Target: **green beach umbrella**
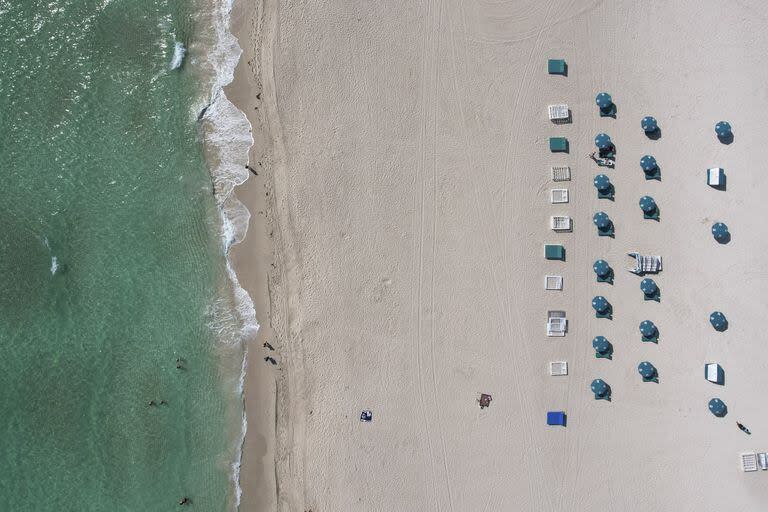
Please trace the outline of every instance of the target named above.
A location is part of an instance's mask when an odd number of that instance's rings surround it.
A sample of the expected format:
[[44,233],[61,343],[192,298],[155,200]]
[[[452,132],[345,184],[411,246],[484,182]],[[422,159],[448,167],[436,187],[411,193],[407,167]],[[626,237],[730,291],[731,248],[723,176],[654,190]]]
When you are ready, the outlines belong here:
[[724,223],[718,222],[713,225],[711,230],[712,234],[717,241],[720,242],[726,241],[729,235],[728,227]]
[[654,170],[658,167],[656,159],[650,155],[646,155],[641,158],[640,163],[641,168],[646,172],[649,172]]
[[591,384],[591,389],[595,396],[595,398],[603,398],[607,396],[609,392],[609,387],[607,383],[601,379],[594,379]]
[[640,286],[641,289],[645,295],[650,296],[654,294],[658,291],[658,287],[653,280],[649,278],[646,278],[641,281]]
[[601,192],[606,192],[610,190],[611,184],[610,180],[608,176],[604,174],[598,174],[594,179],[593,183],[597,190]]
[[597,228],[601,230],[607,230],[611,225],[611,221],[609,217],[606,213],[602,212],[597,212],[593,217],[593,221]]
[[638,371],[644,379],[651,379],[657,374],[655,367],[651,363],[647,361],[642,361],[638,366]]
[[611,270],[610,266],[605,260],[599,259],[593,265],[593,269],[597,276],[601,277],[605,277],[609,275]]
[[612,142],[609,136],[604,133],[599,133],[595,138],[595,145],[600,149],[607,149],[612,146]]
[[608,93],[604,92],[600,92],[596,97],[595,101],[598,107],[603,110],[607,110],[612,104],[612,98]]
[[596,352],[602,355],[607,354],[610,350],[610,344],[608,340],[603,336],[597,336],[592,340],[592,345]]
[[605,313],[609,308],[609,303],[605,297],[601,296],[595,296],[592,301],[592,306],[597,313]]
[[727,320],[724,314],[719,311],[714,311],[710,316],[710,322],[714,329],[719,331],[723,330],[727,325]]
[[647,133],[655,132],[658,128],[657,122],[655,118],[651,116],[647,116],[642,119],[641,124],[642,129]]
[[714,398],[709,401],[709,409],[714,415],[718,417],[722,417],[726,414],[727,410],[727,406],[720,398]]
[[730,136],[732,133],[732,129],[730,124],[726,121],[719,121],[715,126],[715,131],[718,137],[722,138]]
[[653,336],[657,333],[657,329],[654,323],[649,320],[642,321],[639,326],[639,329],[641,333],[645,338],[649,338]]
[[642,196],[639,201],[639,205],[643,212],[647,214],[652,214],[656,210],[657,206],[654,199],[650,196]]

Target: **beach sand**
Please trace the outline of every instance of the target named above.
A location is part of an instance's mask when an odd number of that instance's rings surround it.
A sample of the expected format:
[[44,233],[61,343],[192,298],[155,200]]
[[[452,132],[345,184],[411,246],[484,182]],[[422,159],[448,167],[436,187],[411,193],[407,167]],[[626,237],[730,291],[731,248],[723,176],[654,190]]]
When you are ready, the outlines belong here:
[[[768,411],[759,404],[768,382],[768,353],[763,334],[768,276],[761,263],[766,251],[763,165],[768,68],[759,64],[768,45],[764,13],[758,2],[532,2],[364,2],[267,0],[248,13],[238,12],[239,34],[246,51],[231,97],[249,113],[257,142],[251,155],[266,171],[237,192],[254,215],[247,239],[234,253],[241,281],[254,296],[263,329],[251,348],[246,395],[249,425],[243,461],[243,510],[319,511],[736,510],[768,501],[768,473],[742,473],[738,456],[744,451],[768,451]],[[598,132],[608,132],[617,146],[617,168],[606,171],[616,188],[616,201],[598,200],[592,182],[599,169],[586,157]],[[627,251],[663,255],[664,271],[654,277],[661,290],[661,302],[644,302]],[[566,310],[570,326],[564,339],[545,336],[546,312],[552,308]],[[609,91],[618,106],[617,119],[600,118],[593,100],[599,91]],[[616,238],[598,237],[590,218],[602,209],[616,224]],[[638,165],[643,154],[653,154],[661,164],[661,181],[645,181]],[[728,177],[727,191],[716,191],[705,184],[705,168],[723,166]],[[617,273],[614,285],[596,283],[591,263],[605,258]],[[547,119],[547,104],[568,103],[573,123],[557,126]],[[660,206],[661,222],[643,220],[637,201],[648,193]],[[596,319],[590,304],[594,295],[604,295],[613,305],[613,320]],[[705,382],[703,364],[718,361],[726,371],[724,387]],[[615,349],[613,360],[595,359],[591,339],[606,335]],[[652,319],[660,330],[659,344],[641,343],[637,324]],[[712,127],[722,118],[731,122],[736,139],[728,146],[717,141]],[[589,387],[593,378],[602,378],[612,387],[612,401],[595,401]],[[561,242],[567,249],[566,262],[544,261],[543,244]],[[550,231],[549,216],[569,214],[575,223],[571,234]],[[729,224],[733,240],[719,246],[709,233],[714,220]],[[643,383],[635,368],[644,359],[658,367],[659,383]],[[551,165],[570,165],[573,181],[555,186],[549,178]],[[658,118],[662,137],[649,140],[639,126],[645,114]],[[714,309],[726,313],[730,329],[718,334],[707,322]],[[547,58],[566,58],[568,77],[547,75]],[[550,205],[548,192],[563,185],[571,191],[569,204]],[[711,397],[723,398],[730,413],[718,420],[706,408]],[[570,154],[549,153],[549,136],[568,137]],[[277,368],[264,363],[260,339],[275,342]],[[566,411],[567,428],[546,426],[547,410]],[[542,289],[546,273],[564,276],[562,292]],[[568,360],[569,376],[550,377],[549,361]],[[476,400],[480,391],[494,396],[490,407],[480,411]],[[371,424],[358,421],[362,409],[374,411]],[[753,430],[750,437],[736,429],[736,420]]]

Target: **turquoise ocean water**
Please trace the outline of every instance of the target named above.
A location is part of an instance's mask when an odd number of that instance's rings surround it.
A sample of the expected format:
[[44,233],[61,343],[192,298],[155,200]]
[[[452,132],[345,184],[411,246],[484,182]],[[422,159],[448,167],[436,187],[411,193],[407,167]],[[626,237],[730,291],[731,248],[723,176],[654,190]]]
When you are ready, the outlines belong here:
[[[189,496],[197,510],[218,511],[233,507],[232,469],[240,433],[239,395],[236,390],[242,356],[235,340],[220,340],[218,335],[239,333],[223,249],[221,221],[204,157],[201,131],[195,110],[208,94],[202,36],[212,18],[200,15],[201,6],[189,0],[0,0],[0,210],[0,511],[172,511],[181,497]],[[177,42],[191,49],[179,70],[170,68]],[[186,369],[175,368],[179,357]]]

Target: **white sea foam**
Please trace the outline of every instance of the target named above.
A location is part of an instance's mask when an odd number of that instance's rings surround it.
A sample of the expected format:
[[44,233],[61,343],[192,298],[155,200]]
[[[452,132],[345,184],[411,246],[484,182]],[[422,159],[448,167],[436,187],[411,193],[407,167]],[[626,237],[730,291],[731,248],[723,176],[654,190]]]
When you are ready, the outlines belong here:
[[[230,31],[230,19],[232,0],[213,0],[213,43],[204,56],[205,66],[213,73],[209,97],[202,120],[205,126],[206,144],[217,203],[221,213],[221,236],[222,248],[227,256],[226,266],[234,297],[234,312],[230,300],[221,300],[212,306],[211,327],[222,343],[239,343],[252,337],[259,328],[252,299],[240,285],[229,257],[230,248],[244,239],[251,213],[234,195],[234,189],[249,178],[249,173],[245,167],[248,162],[248,153],[253,143],[250,124],[246,116],[228,100],[223,89],[234,79],[234,71],[242,52],[237,40]],[[234,488],[235,510],[239,509],[242,492],[240,481],[240,469],[242,461],[242,449],[247,429],[247,420],[243,404],[241,430],[236,449],[231,476]],[[245,349],[237,391],[242,402],[245,375],[247,350]]]
[[172,70],[180,68],[183,62],[186,53],[186,49],[183,43],[176,41],[174,45],[174,51],[172,59],[169,68]]
[[239,508],[242,494],[242,489],[240,485],[240,472],[242,461],[242,453],[247,431],[247,419],[243,399],[244,385],[247,367],[247,349],[244,354],[241,370],[238,382],[238,389],[239,395],[242,405],[241,430],[240,437],[237,444],[235,460],[232,464],[232,472],[231,477],[235,490],[235,506]]

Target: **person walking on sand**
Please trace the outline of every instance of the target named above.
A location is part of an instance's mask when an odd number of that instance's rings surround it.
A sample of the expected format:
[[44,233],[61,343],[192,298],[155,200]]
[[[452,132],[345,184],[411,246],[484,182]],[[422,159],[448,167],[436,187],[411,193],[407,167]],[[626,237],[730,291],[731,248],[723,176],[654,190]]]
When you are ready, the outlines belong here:
[[272,365],[276,365],[277,363],[275,359],[270,356],[268,356],[264,358],[265,362],[271,363]]
[[274,348],[270,343],[266,342],[264,342],[263,345],[263,347],[268,349],[270,350],[274,350]]
[[742,424],[738,422],[736,422],[737,426],[739,429],[747,434],[751,435],[751,433],[748,428],[747,428]]

